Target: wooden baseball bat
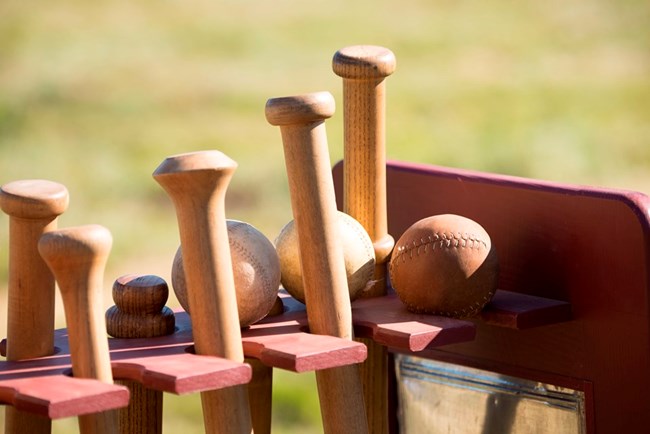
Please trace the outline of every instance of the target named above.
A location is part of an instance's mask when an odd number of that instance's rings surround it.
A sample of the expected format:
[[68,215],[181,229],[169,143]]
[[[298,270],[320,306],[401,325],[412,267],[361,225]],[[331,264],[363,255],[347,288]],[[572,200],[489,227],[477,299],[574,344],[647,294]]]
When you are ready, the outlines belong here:
[[[6,357],[10,361],[48,356],[54,354],[55,280],[52,274],[37,251],[37,244],[42,234],[57,227],[57,217],[67,209],[69,198],[67,189],[61,184],[44,180],[22,180],[4,184],[0,190],[0,205],[5,213],[9,215],[9,267]],[[49,419],[22,412],[8,406],[5,415],[5,434],[27,433],[32,434],[47,433],[51,432],[51,423]]]
[[[248,385],[248,395],[251,412],[251,417],[253,428],[255,434],[271,434],[272,422],[272,396],[273,374],[273,368],[264,364],[260,360],[253,358],[246,358],[245,361],[252,367],[252,378]],[[278,296],[271,310],[266,316],[269,317],[280,315],[284,313],[284,307],[281,298]]]
[[[343,48],[335,53],[332,63],[334,72],[343,78],[344,122],[344,156],[343,211],[358,220],[365,228],[373,242],[376,259],[374,285],[362,297],[384,296],[387,291],[386,266],[394,245],[394,239],[388,234],[386,192],[385,97],[385,78],[394,72],[396,65],[395,55],[389,50],[378,46],[359,45]],[[368,347],[368,357],[360,369],[364,390],[369,427],[373,433],[389,433],[388,353],[386,348],[369,339],[358,339]]]
[[[332,116],[335,106],[333,97],[327,91],[297,96],[271,99],[266,103],[266,118],[270,124],[280,126],[283,144],[294,219],[298,233],[302,271],[308,319],[311,332],[351,339],[353,335],[350,301],[342,248],[338,239],[335,197],[324,120]],[[316,376],[324,428],[324,433],[368,433],[361,384],[357,365],[316,371]]]
[[[42,235],[38,244],[38,250],[55,277],[61,293],[65,312],[73,376],[80,378],[92,378],[109,384],[113,383],[102,296],[104,270],[112,244],[112,236],[106,228],[98,225],[87,225],[48,232]],[[118,415],[116,410],[79,416],[79,429],[82,434],[106,434],[118,432]]]
[[[244,358],[225,214],[225,196],[228,185],[237,166],[235,162],[219,151],[203,151],[172,156],[164,160],[152,175],[170,197],[175,207],[178,221],[189,305],[196,353],[223,357],[234,361],[243,362]],[[237,386],[216,391],[202,392],[201,396],[206,433],[250,433],[252,428],[246,386]]]
[[[153,275],[126,275],[118,278],[113,285],[113,300],[117,303],[106,311],[106,321],[108,334],[116,338],[150,338],[173,334],[175,329],[175,319],[173,311],[164,305],[168,298],[168,286],[164,279]],[[128,407],[118,410],[119,418],[119,432],[123,434],[162,434],[162,426],[163,392],[146,388],[143,384],[133,381],[116,379],[115,383],[129,387],[130,398]]]

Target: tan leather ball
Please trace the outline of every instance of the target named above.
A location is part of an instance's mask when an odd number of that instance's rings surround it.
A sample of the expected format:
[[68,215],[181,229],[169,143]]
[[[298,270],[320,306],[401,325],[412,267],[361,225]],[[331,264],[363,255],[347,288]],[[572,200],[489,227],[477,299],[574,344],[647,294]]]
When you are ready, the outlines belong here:
[[[265,317],[273,306],[276,300],[280,284],[280,266],[278,257],[274,247],[270,240],[254,227],[247,223],[235,220],[227,220],[227,226],[237,301],[240,326],[245,327],[254,323]],[[190,314],[182,257],[182,250],[179,246],[174,259],[172,269],[172,284],[174,292],[184,310]]]
[[460,318],[474,316],[488,303],[496,291],[498,276],[498,259],[488,234],[478,223],[466,217],[450,214],[446,214],[425,218],[415,223],[405,231],[396,244],[390,261],[389,270],[392,285],[401,300],[410,311]]
[[[349,291],[351,300],[356,299],[374,276],[375,256],[372,241],[364,228],[357,220],[345,213],[337,211],[338,234],[342,244]],[[280,260],[282,285],[293,297],[305,304],[305,297],[300,260],[300,255],[298,235],[293,219],[283,228],[275,241],[276,248]]]

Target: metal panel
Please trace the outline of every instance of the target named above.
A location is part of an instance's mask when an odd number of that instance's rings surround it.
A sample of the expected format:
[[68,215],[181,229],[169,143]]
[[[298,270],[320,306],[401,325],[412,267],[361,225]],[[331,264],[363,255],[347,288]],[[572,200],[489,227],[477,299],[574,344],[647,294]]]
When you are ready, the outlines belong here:
[[491,372],[410,356],[396,355],[396,364],[398,391],[398,417],[401,434],[445,433],[444,434],[581,434],[586,433],[585,397],[583,392],[548,384],[506,376]]

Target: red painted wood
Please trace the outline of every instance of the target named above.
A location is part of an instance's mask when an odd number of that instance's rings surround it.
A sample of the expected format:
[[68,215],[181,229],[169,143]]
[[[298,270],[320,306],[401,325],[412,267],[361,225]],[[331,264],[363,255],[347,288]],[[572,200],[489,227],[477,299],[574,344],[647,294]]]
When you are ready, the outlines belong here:
[[244,364],[236,364],[225,359],[214,357],[204,356],[183,352],[176,354],[164,354],[154,351],[144,351],[141,357],[132,357],[112,363],[113,373],[115,378],[132,380],[142,384],[147,388],[176,394],[186,394],[220,389],[249,382],[252,374],[250,368]]
[[[83,380],[69,377],[71,366],[66,328],[55,331],[56,354],[52,356],[15,362],[0,362],[0,400],[23,410],[53,418],[82,415],[126,406],[128,402],[128,389],[122,386],[110,385],[92,380]],[[109,339],[111,362],[114,377],[140,382],[149,388],[178,394],[199,392],[248,383],[251,377],[250,365],[233,362],[215,357],[199,356],[185,351],[192,343],[188,322],[182,322],[176,336],[151,339]]]
[[[365,346],[343,339],[327,336],[309,334],[305,312],[288,312],[283,315],[273,316],[242,330],[242,340],[245,356],[259,359],[268,366],[299,372],[329,368],[363,362],[366,356]],[[222,362],[220,358],[192,355],[185,361],[177,360],[173,363],[161,363],[158,359],[162,355],[185,354],[192,351],[193,342],[190,318],[187,313],[179,309],[175,312],[176,320],[176,332],[172,335],[149,339],[110,339],[111,358],[114,371],[130,375],[129,379],[140,381],[138,377],[141,368],[132,369],[129,365],[134,363],[133,355],[138,354],[137,363],[153,372],[164,370],[168,381],[176,381],[171,371],[181,373],[188,376],[199,375],[201,363],[209,367],[208,371],[217,367],[217,361]],[[172,387],[155,381],[149,385],[160,390],[173,391],[161,387]],[[126,369],[118,369],[122,365],[127,365]],[[163,377],[163,371],[158,376]]]
[[151,338],[109,338],[109,345],[113,375],[116,378],[139,382],[151,389],[178,394],[186,394],[218,389],[248,383],[252,375],[249,365],[211,356],[200,356],[191,352],[193,341],[189,316],[183,311],[176,312],[176,330],[175,334]]
[[[103,383],[96,380],[75,378],[62,375],[49,375],[30,377],[23,376],[23,367],[12,366],[0,374],[0,403],[11,405],[20,410],[53,419],[69,417],[88,414],[125,407],[128,403],[129,393],[127,387]],[[11,380],[12,375],[20,376]]]
[[[323,335],[310,334],[306,314],[294,305],[294,312],[287,312],[283,315],[274,316],[261,321],[242,331],[242,336],[244,352],[247,357],[257,358],[268,366],[276,367],[297,372],[302,372],[318,370],[354,364],[363,362],[367,355],[366,347],[360,343],[344,339]],[[292,303],[284,296],[285,303]]]
[[468,321],[436,316],[411,313],[405,308],[396,295],[392,294],[386,296],[356,300],[352,306],[353,320],[356,335],[360,337],[369,338],[381,344],[392,348],[417,352],[427,348],[473,340],[475,336],[475,325]]
[[[475,325],[470,321],[412,313],[406,310],[394,293],[387,296],[356,300],[352,304],[352,311],[355,336],[373,339],[382,344],[395,349],[401,349],[409,351],[419,351],[425,348],[431,348],[441,345],[462,342],[474,339],[475,333]],[[307,324],[304,312],[306,306],[283,292],[281,296],[285,307],[285,311],[295,315],[296,321],[303,325],[303,330],[306,330]]]
[[[650,258],[650,198],[640,193],[562,184],[425,165],[390,162],[387,170],[389,231],[396,239],[415,221],[431,215],[449,213],[464,215],[479,222],[490,234],[500,259],[499,289],[567,302],[571,305],[573,320],[524,330],[496,327],[477,320],[477,338],[472,342],[454,344],[420,353],[427,356],[541,381],[545,378],[570,379],[569,384],[586,384],[588,432],[638,432],[638,427],[647,426],[650,418],[650,400],[646,399],[650,383]],[[341,167],[334,169],[340,181]]]
[[[475,340],[475,325],[469,320],[461,320],[430,315],[416,314],[409,312],[395,294],[382,297],[356,300],[353,304],[353,319],[356,336],[372,339],[378,343],[397,350],[406,350],[415,352],[440,346]],[[517,329],[532,328],[571,320],[571,308],[570,303],[506,291],[498,290],[492,300],[480,314],[480,319],[484,322],[492,325]]]
[[[209,356],[200,356],[192,353],[193,342],[190,318],[183,310],[176,311],[176,332],[171,335],[148,339],[108,339],[114,378],[131,380],[144,384],[147,388],[178,394],[194,393],[248,383],[252,377],[249,365]],[[0,402],[16,406],[23,410],[53,418],[75,416],[125,406],[128,402],[128,389],[91,380],[81,380],[66,376],[71,368],[66,328],[55,331],[55,345],[58,352],[53,356],[17,362],[0,362]],[[291,312],[290,306],[286,314],[270,318],[243,331],[243,345],[246,356],[258,358],[267,365],[299,372],[324,369],[363,362],[366,356],[366,347],[359,343],[334,337],[309,334],[305,312]]]
[[478,317],[487,324],[503,327],[507,327],[520,330],[549,325],[571,320],[572,316],[571,305],[567,302],[501,290],[497,290],[491,301],[486,305]]

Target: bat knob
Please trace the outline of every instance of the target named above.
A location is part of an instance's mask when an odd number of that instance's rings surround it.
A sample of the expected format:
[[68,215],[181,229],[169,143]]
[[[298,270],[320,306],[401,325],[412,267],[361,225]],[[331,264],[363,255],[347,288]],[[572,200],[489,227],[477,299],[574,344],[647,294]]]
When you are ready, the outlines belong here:
[[343,48],[336,52],[333,58],[332,65],[334,72],[341,77],[349,79],[382,79],[390,75],[395,71],[396,65],[396,58],[392,51],[383,47],[371,45],[356,45]]
[[237,167],[237,163],[221,152],[214,150],[185,153],[168,157],[163,161],[153,173],[153,177],[165,190],[175,204],[210,201],[211,197],[217,192],[225,193],[228,184]]
[[21,180],[8,183],[0,187],[0,206],[5,213],[11,216],[30,219],[38,219],[53,218],[61,214],[67,209],[69,201],[69,195],[66,187],[58,183],[45,180]]
[[102,273],[112,245],[112,237],[108,229],[99,225],[86,225],[48,232],[41,236],[38,245],[39,252],[52,271],[63,293],[69,286],[60,284],[69,281],[77,282],[77,277],[84,277],[91,274]]
[[333,115],[335,111],[335,102],[333,96],[328,92],[324,91],[293,96],[274,98],[268,100],[266,104],[265,111],[266,119],[271,125],[278,126],[302,124],[307,124],[315,122],[321,122]]

